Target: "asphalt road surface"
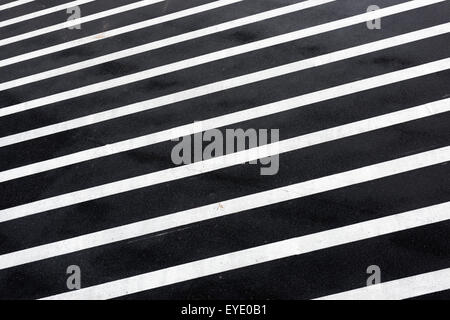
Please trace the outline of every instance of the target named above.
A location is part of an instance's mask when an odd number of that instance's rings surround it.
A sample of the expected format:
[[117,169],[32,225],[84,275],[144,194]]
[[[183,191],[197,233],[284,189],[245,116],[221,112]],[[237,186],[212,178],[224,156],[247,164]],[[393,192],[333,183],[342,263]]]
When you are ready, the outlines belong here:
[[[317,298],[358,299],[450,299],[450,1],[441,0],[143,0],[112,0],[78,1],[58,0],[0,1],[0,299],[313,299]],[[216,128],[225,135],[227,129],[279,130],[279,141],[259,148],[258,158],[279,155],[279,172],[274,175],[261,175],[261,165],[244,163],[252,149],[180,166],[171,161],[172,150],[179,142],[173,139]],[[67,269],[71,266],[79,267],[81,290],[69,290]],[[381,284],[367,287],[369,266],[378,268]],[[380,9],[368,11],[374,4]]]

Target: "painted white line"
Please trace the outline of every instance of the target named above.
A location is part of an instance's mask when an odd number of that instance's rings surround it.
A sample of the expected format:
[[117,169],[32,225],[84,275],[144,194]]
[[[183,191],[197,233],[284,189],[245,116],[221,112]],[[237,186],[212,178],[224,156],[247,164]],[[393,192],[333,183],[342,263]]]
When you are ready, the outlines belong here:
[[[436,70],[427,67],[419,66],[349,83],[276,102],[200,121],[201,125],[189,124],[143,136],[99,147],[86,150],[63,156],[0,172],[0,183],[66,166],[139,148],[185,136],[199,132],[200,128],[205,131],[278,113],[359,92],[422,76]],[[20,142],[40,136],[44,136],[56,132],[51,125],[50,130],[46,127],[21,134],[0,139],[0,146],[5,146],[9,142]],[[447,100],[442,100],[432,104],[432,108],[437,105],[443,113],[447,110]]]
[[77,0],[70,2],[66,3],[56,6],[41,10],[17,17],[3,21],[0,21],[0,28],[3,27],[11,25],[28,20],[32,19],[52,13],[60,11],[69,8],[85,4],[91,2],[96,1],[94,0]]
[[[264,76],[269,77],[291,73],[294,69],[292,64],[288,64],[274,69],[265,70],[235,78],[230,79],[217,83],[203,86],[171,94],[154,99],[125,106],[47,126],[23,132],[0,138],[0,147],[4,147],[10,145],[41,137],[106,121],[135,113],[152,109],[181,101],[232,88],[245,84],[261,81]],[[422,65],[352,83],[353,88],[346,86],[339,86],[317,92],[321,94],[324,101],[329,93],[328,99],[342,95],[341,91],[336,92],[336,88],[345,89],[349,92],[359,92],[352,89],[357,88],[361,91],[387,84],[397,82],[446,70],[450,68],[450,58],[447,58]],[[294,63],[298,69],[307,68],[311,61],[320,64],[330,63],[330,56],[325,55],[326,59],[322,56]],[[307,95],[301,96],[311,98],[312,93]],[[333,52],[334,58],[338,59],[338,55]],[[390,79],[390,77],[395,77],[395,79]]]
[[[114,182],[52,197],[29,203],[5,209],[0,211],[0,223],[44,212],[110,196],[135,190],[159,184],[205,173],[263,158],[296,150],[306,147],[304,137],[301,136],[290,139],[215,158],[182,166],[172,168]],[[316,143],[321,143],[327,141],[327,136],[316,135]],[[363,129],[357,127],[355,134]]]
[[2,60],[0,60],[0,67],[2,67],[53,53],[101,40],[148,27],[178,19],[192,15],[243,1],[244,0],[218,0],[206,4],[158,17],[141,22],[136,23],[115,29],[96,34],[82,38],[37,50]]
[[[450,289],[450,268],[413,276],[387,282],[350,291],[324,297],[315,300],[402,300],[417,297]],[[448,216],[450,207],[446,207]],[[435,218],[435,215],[431,215],[430,219]],[[441,216],[445,217],[445,213],[443,211]]]
[[25,4],[31,2],[36,1],[34,0],[18,0],[9,3],[3,4],[5,5],[0,5],[0,11],[6,10],[11,8]]
[[[287,190],[296,190],[292,199],[311,195],[367,181],[373,177],[354,175],[356,179],[362,178],[362,180],[347,179],[354,171],[341,173],[318,179],[297,184],[293,186],[280,188],[243,197],[208,205],[163,216],[98,232],[80,236],[70,239],[43,245],[3,255],[0,255],[0,270],[28,263],[116,242],[199,222],[285,201]],[[449,110],[449,98],[445,107],[435,103],[425,105],[329,129],[302,136],[297,139],[300,148],[386,127],[392,125],[425,117],[441,112],[441,106]],[[357,174],[378,166],[377,165],[355,170]]]
[[142,0],[137,2],[100,12],[87,16],[72,20],[46,27],[36,30],[0,40],[0,47],[28,39],[45,34],[74,26],[92,21],[113,15],[140,8],[154,4],[159,2],[163,2],[165,0]]
[[[379,17],[410,10],[419,6],[429,5],[430,2],[441,2],[444,0],[417,0],[413,1],[352,17],[313,27],[235,47],[214,53],[209,54],[207,58],[215,60],[265,48],[275,45],[338,29],[348,25],[375,19]],[[32,109],[105,90],[147,79],[162,72],[162,74],[185,68],[186,61],[182,61],[177,63],[152,69],[94,84],[28,101],[0,109],[0,117]],[[304,65],[302,61],[293,63],[218,82],[214,83],[166,96],[171,98],[169,103],[174,103],[172,97],[182,95],[187,97],[183,99],[176,99],[177,102],[188,99],[191,92],[196,92],[195,97],[223,90],[247,84],[302,70],[306,67]],[[208,62],[203,55],[189,60],[196,65]],[[110,110],[110,113],[115,113],[119,108]],[[153,100],[160,100],[165,98],[162,97]],[[336,57],[337,61],[342,58]],[[328,63],[328,60],[321,63]]]
[[104,63],[123,58],[164,47],[178,43],[231,29],[253,23],[262,21],[309,8],[337,0],[309,0],[306,1],[264,12],[227,22],[202,29],[171,37],[128,49],[123,50],[95,58],[91,59],[43,72],[2,83],[0,83],[0,91],[5,90],[61,75],[80,70]]
[[[334,247],[402,231],[450,220],[450,202],[438,205],[424,208],[334,229],[273,243],[192,262],[163,269],[78,290],[64,293],[45,298],[46,299],[75,300],[79,299],[92,300],[100,300],[109,299],[149,290],[182,282],[272,261]],[[415,294],[448,287],[450,283],[449,271],[445,271],[437,277],[424,277],[417,280],[430,280],[434,283],[446,276],[445,285],[438,285],[424,284],[427,290],[420,289],[420,284],[416,282],[410,293],[400,294],[396,296],[411,296]],[[396,289],[394,284],[388,288]]]
[[[200,121],[201,127],[204,131],[254,119],[290,110],[312,104],[375,88],[418,77],[442,70],[430,69],[426,67],[419,66],[349,83],[276,102]],[[103,146],[86,150],[63,156],[0,172],[0,183],[11,180],[70,165],[135,149],[189,135],[198,132],[200,127],[193,124],[189,124],[131,139],[126,140]],[[62,131],[67,130],[68,126],[59,127],[51,126],[0,139],[0,146],[24,141]]]

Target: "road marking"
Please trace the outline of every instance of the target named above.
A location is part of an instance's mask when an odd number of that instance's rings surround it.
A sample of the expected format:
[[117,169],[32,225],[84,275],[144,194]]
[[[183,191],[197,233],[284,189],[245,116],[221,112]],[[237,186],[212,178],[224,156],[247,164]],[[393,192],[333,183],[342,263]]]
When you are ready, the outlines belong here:
[[[417,275],[371,286],[357,289],[320,298],[315,300],[402,300],[425,295],[450,289],[450,268],[441,270]],[[429,219],[434,219],[434,214],[431,218]],[[447,207],[447,211],[450,209]]]
[[87,16],[72,20],[67,21],[43,28],[0,40],[0,47],[35,37],[63,29],[78,25],[99,19],[124,12],[133,10],[154,4],[165,1],[163,0],[142,0],[137,2],[100,12]]
[[[292,5],[260,13],[198,30],[156,41],[132,48],[119,51],[95,58],[39,73],[2,83],[0,83],[0,91],[5,90],[65,74],[108,62],[157,49],[178,43],[217,33],[249,24],[262,21],[309,8],[337,0],[309,0]],[[211,6],[203,8],[211,9]]]
[[[317,251],[385,235],[449,220],[450,216],[450,202],[441,204],[356,224],[290,239],[192,262],[163,269],[78,290],[55,295],[44,299],[51,300],[76,300],[80,299],[89,300],[94,299],[98,300],[111,299],[199,278],[230,271],[272,261]],[[381,288],[390,288],[394,290],[391,297],[403,297],[417,294],[428,293],[450,287],[450,270],[446,270],[434,275],[424,275],[408,281],[398,282],[385,285]],[[409,294],[401,290],[406,284],[414,284]],[[376,292],[376,288],[370,288],[365,291]],[[426,284],[427,280],[432,282]],[[442,284],[437,284],[442,280]]]
[[24,15],[3,21],[0,21],[0,28],[3,27],[11,25],[28,20],[32,19],[62,10],[95,1],[96,0],[77,0],[71,2],[52,7]]
[[[171,214],[80,236],[6,254],[0,256],[0,270],[87,249],[154,233],[233,214],[304,197],[378,179],[405,172],[426,166],[422,163],[417,167],[409,165],[408,168],[402,169],[402,164],[406,161],[415,162],[412,157],[407,160],[403,159],[394,160],[383,164],[378,164],[299,183],[289,186],[278,188],[204,206],[178,212]],[[362,128],[367,124],[370,128],[378,127],[373,123],[386,121],[383,116],[352,124],[356,128]],[[331,138],[329,136],[324,139],[315,138],[314,134],[302,136],[304,146],[313,145]],[[330,135],[339,131],[346,126],[341,126],[326,131]],[[383,171],[379,171],[387,163],[392,164]],[[388,122],[394,122],[395,116],[389,115],[393,117]],[[324,132],[318,132],[317,136],[324,135]]]
[[42,56],[76,47],[109,38],[126,33],[167,22],[203,12],[243,1],[244,0],[219,0],[207,4],[172,13],[144,21],[107,31],[82,38],[66,42],[52,46],[8,58],[0,61],[0,67],[10,65],[32,59]]
[[[219,54],[224,55],[226,52],[230,56],[269,47],[274,45],[315,35],[358,23],[397,13],[406,11],[432,3],[437,3],[445,0],[416,0],[413,1],[367,13],[301,30],[262,40],[210,54]],[[149,78],[156,69],[152,69],[133,74],[101,82],[71,90],[47,96],[6,107],[0,109],[0,117],[5,116],[59,102],[89,94],[102,91]],[[304,69],[303,62],[297,62],[226,80],[165,96],[172,97],[175,95],[182,95],[187,97],[183,99],[176,99],[176,101],[187,100],[191,92],[198,92],[194,97],[224,90],[223,87],[228,88],[236,87],[241,85],[264,80],[270,78],[299,71]],[[114,113],[121,108],[109,110],[110,113]],[[165,68],[168,66],[157,67],[157,71]],[[205,56],[201,56],[193,59],[201,60]],[[230,82],[236,82],[231,86],[226,84]],[[206,93],[201,92],[207,88]],[[153,100],[163,99],[161,97]],[[172,99],[169,100],[174,103]]]
[[8,3],[4,4],[5,5],[0,5],[0,11],[6,10],[14,7],[18,6],[35,1],[36,0],[19,0]]

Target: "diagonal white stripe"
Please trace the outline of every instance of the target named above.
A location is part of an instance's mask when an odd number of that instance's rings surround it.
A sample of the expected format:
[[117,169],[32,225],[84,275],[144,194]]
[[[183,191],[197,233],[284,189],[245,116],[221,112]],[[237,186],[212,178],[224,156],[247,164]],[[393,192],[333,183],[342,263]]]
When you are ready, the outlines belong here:
[[[322,90],[280,101],[201,121],[201,127],[204,131],[258,118],[290,110],[311,104],[367,90],[418,77],[441,70],[431,69],[419,66],[374,77]],[[0,183],[22,177],[106,156],[139,148],[199,132],[200,127],[193,124],[188,124],[182,126],[135,138],[67,155],[0,172]],[[69,128],[63,124],[59,127],[51,126],[42,128],[0,139],[0,146],[3,146],[62,131]]]
[[[444,221],[450,220],[450,201],[442,204],[351,225],[256,247],[196,261],[127,278],[105,283],[75,291],[68,292],[45,298],[49,300],[56,299],[68,299],[72,300],[83,299],[89,300],[93,299],[97,300],[110,299],[174,284],[220,273],[303,254],[347,244]],[[449,270],[439,274],[439,279],[446,275],[445,285],[434,285],[426,284],[427,290],[417,290],[421,285],[415,285],[413,291],[408,295],[439,290],[449,287]],[[435,154],[420,154],[420,156],[432,157],[439,156]],[[431,277],[424,277],[419,280],[427,280]],[[406,295],[397,295],[398,298]]]
[[70,2],[38,11],[34,12],[21,16],[10,19],[4,21],[0,21],[0,28],[3,27],[11,25],[28,20],[32,19],[62,10],[95,1],[96,0],[78,0]]
[[[177,102],[236,87],[241,85],[255,82],[264,79],[293,72],[295,66],[299,70],[310,67],[312,62],[318,65],[331,62],[329,57],[339,60],[339,56],[342,52],[334,53],[270,69],[219,82],[219,84],[211,84],[179,92],[147,101],[137,103],[55,124],[0,138],[0,147],[6,146],[41,137],[117,118],[131,114],[152,109]],[[358,92],[357,88],[361,91],[387,84],[397,82],[441,71],[446,70],[450,67],[450,58],[437,61],[391,73],[355,82],[351,84],[353,88],[343,85],[320,91],[315,94],[322,94],[322,101],[353,92]],[[96,151],[90,151],[92,156],[97,157],[103,154],[96,153],[102,149],[97,148]],[[316,93],[312,93],[299,97],[310,98]],[[343,89],[343,92],[336,91],[336,89]],[[77,153],[77,157],[85,154]],[[150,136],[145,136],[140,140],[145,139]],[[114,144],[114,148],[118,147],[120,145]],[[114,149],[110,151],[115,154]],[[132,149],[133,145],[128,147]]]
[[34,0],[18,0],[2,5],[0,5],[0,11],[6,10],[11,8],[25,4],[31,2],[36,1]]
[[[41,200],[5,209],[0,211],[0,223],[40,213],[114,195],[155,185],[201,174],[259,159],[296,150],[305,147],[303,137],[298,137],[223,156],[190,164],[147,174],[102,185],[64,194]],[[327,141],[325,137],[318,135],[318,143]],[[359,127],[355,130],[362,130]]]
[[154,4],[159,2],[163,2],[165,0],[143,0],[136,2],[115,8],[104,11],[87,16],[57,24],[51,26],[36,30],[0,40],[0,47],[17,42],[59,30],[67,28],[92,21],[113,15],[140,8]]
[[264,12],[227,22],[202,29],[171,37],[128,49],[123,50],[95,58],[32,75],[9,81],[0,84],[0,91],[20,86],[72,72],[115,60],[146,52],[178,43],[231,29],[253,23],[263,21],[269,19],[309,8],[337,0],[308,0],[306,1]]
[[[402,12],[434,3],[441,2],[445,0],[416,0],[398,5],[363,14],[321,25],[266,39],[221,51],[217,54],[222,56],[223,58],[256,50],[322,33],[385,16]],[[155,69],[148,70],[75,89],[28,101],[0,109],[0,116],[4,116],[40,107],[46,105],[97,92],[113,88],[134,82],[149,78]],[[222,81],[169,95],[171,103],[187,100],[191,95],[192,92],[197,92],[195,97],[239,86],[298,71],[304,68],[302,64],[298,62],[295,64],[290,64]],[[197,64],[201,64],[205,56],[200,56]],[[186,97],[186,98],[172,100],[176,95]],[[114,113],[121,108],[110,110],[110,113]],[[164,97],[155,99],[153,101],[164,99]],[[163,70],[164,66],[158,68]],[[182,68],[183,64],[178,67]]]
[[221,7],[243,1],[244,0],[218,0],[206,4],[180,11],[172,13],[145,21],[136,23],[97,34],[52,46],[16,56],[2,60],[0,60],[0,67],[2,67],[42,56],[75,47],[94,42],[109,38],[126,33],[174,20]]
[[[413,276],[375,285],[357,289],[350,291],[324,297],[315,300],[402,300],[417,297],[450,289],[450,268],[441,270]],[[450,207],[445,210],[449,211]]]
[[[81,236],[7,254],[0,256],[0,270],[28,263],[116,242],[199,222],[285,201],[286,186],[284,187],[213,204],[143,221]],[[429,116],[450,110],[450,99],[444,100],[389,114],[305,135],[297,138],[299,147],[309,146],[362,133]],[[289,188],[297,190],[294,194],[296,198],[324,192],[362,182],[367,180],[347,180],[352,173],[341,173],[322,178],[301,183]],[[300,189],[305,191],[299,194]]]

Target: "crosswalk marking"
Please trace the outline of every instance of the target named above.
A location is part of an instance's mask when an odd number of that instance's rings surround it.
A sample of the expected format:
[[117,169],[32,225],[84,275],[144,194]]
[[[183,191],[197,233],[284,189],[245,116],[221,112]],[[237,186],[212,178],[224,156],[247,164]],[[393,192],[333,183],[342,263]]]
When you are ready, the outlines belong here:
[[6,10],[9,9],[35,1],[36,0],[17,0],[1,5],[0,6],[0,11]]
[[[315,194],[349,186],[402,173],[422,167],[445,161],[445,154],[449,148],[440,150],[444,158],[439,154],[436,159],[430,158],[428,163],[414,163],[421,155],[390,161],[383,164],[377,164],[300,183],[238,198],[224,201],[147,220],[65,240],[19,251],[0,256],[0,269],[4,269],[19,265],[108,244],[158,232],[194,223],[238,213],[244,211],[312,195]],[[366,122],[357,123],[357,127],[364,127]],[[306,140],[303,145],[310,145],[314,142]],[[333,131],[340,131],[339,127]]]
[[204,12],[243,1],[244,0],[218,0],[210,3],[172,13],[122,27],[105,31],[101,33],[74,40],[26,53],[1,60],[0,61],[0,67],[3,67],[21,62],[72,48],[83,45],[89,44],[98,41],[141,29],[178,19],[199,13]]
[[[0,182],[3,182],[82,162],[134,149],[196,133],[201,128],[206,131],[212,129],[285,111],[326,100],[339,97],[416,77],[424,76],[424,72],[429,72],[428,68],[423,68],[421,73],[417,67],[412,69],[399,71],[323,90],[258,107],[233,113],[202,121],[200,127],[193,124],[189,124],[171,129],[148,135],[119,142],[105,146],[87,150],[64,156],[0,172]],[[426,115],[436,114],[431,111],[435,106],[438,112],[444,112],[448,110],[448,99],[444,100],[418,107],[404,112],[420,117],[423,114],[421,109],[425,108],[428,112]],[[19,139],[12,139],[17,142]]]
[[7,90],[19,86],[72,72],[77,71],[100,64],[127,57],[141,53],[150,51],[178,43],[231,29],[253,23],[262,21],[283,15],[331,2],[337,0],[310,0],[260,13],[209,27],[175,36],[165,39],[152,42],[147,44],[116,52],[70,65],[54,69],[25,77],[0,84],[0,90]]
[[[381,0],[380,10],[365,12],[370,0],[295,0],[285,4],[242,0],[201,0],[193,4],[171,2],[160,0],[128,1],[110,10],[103,1],[75,0],[51,6],[22,0],[0,5],[0,11],[14,8],[0,24],[0,28],[26,21],[33,31],[0,40],[5,50],[0,68],[36,58],[44,66],[32,67],[32,62],[7,68],[12,74],[0,73],[0,119],[3,134],[0,147],[0,298],[87,299],[108,299],[129,296],[184,296],[182,282],[193,281],[188,296],[215,278],[247,280],[227,283],[240,292],[252,292],[256,286],[277,295],[267,278],[252,284],[258,273],[287,268],[294,278],[289,288],[308,286],[302,297],[323,299],[407,299],[450,289],[447,254],[442,243],[449,225],[448,165],[450,161],[449,136],[445,126],[450,114],[450,99],[447,85],[450,65],[446,42],[450,23],[443,13],[449,8],[448,0]],[[278,126],[283,140],[206,160],[180,166],[169,163],[169,140],[214,129],[226,129],[242,125],[260,128]],[[65,30],[49,35],[58,44],[27,52],[27,45],[64,25],[37,26],[38,18],[74,5],[88,4],[97,13],[69,23],[78,24],[106,17],[125,26],[67,42]],[[113,101],[119,91],[128,89],[131,96],[136,85],[109,90],[155,77],[179,79],[178,87],[154,98],[146,92],[132,100],[125,95],[113,106],[84,106],[79,110],[68,110],[65,101],[92,93],[93,101]],[[119,35],[134,37],[144,28],[172,21],[183,33],[131,47],[121,41],[109,41],[103,49],[101,40]],[[379,285],[358,288],[358,269],[364,277],[369,252],[386,261],[395,277]],[[124,58],[135,63],[135,73],[105,81],[101,73],[92,76],[99,80],[82,79],[87,73],[78,71],[95,66],[98,71],[109,62]],[[136,55],[165,47],[164,51],[176,50],[180,46],[190,51],[177,61],[152,63],[152,69]],[[281,166],[277,176],[256,177],[246,162],[281,155]],[[66,264],[79,264],[86,280],[81,290],[64,292]],[[326,260],[334,257],[339,265],[341,253],[353,255],[341,276],[350,278],[325,290],[323,281],[337,276]],[[59,64],[48,59],[83,44],[87,52],[82,61]],[[145,6],[158,3],[165,8],[152,19],[130,24],[122,18],[135,16]],[[43,88],[63,74],[69,82],[64,92]],[[307,268],[320,267],[322,275],[309,278],[301,271],[290,268],[298,263]],[[367,21],[381,19],[382,28],[361,32]],[[212,67],[225,65],[224,72],[196,85],[199,77],[211,78]],[[95,264],[118,256],[124,258],[113,268]],[[285,29],[296,15],[308,19],[298,27]],[[310,52],[306,60],[285,56],[298,50]],[[232,43],[246,39],[243,46],[214,42],[220,38]],[[208,51],[198,48],[216,33]],[[206,28],[194,24],[198,17],[207,18]],[[403,246],[390,246],[390,242],[408,241],[405,252]],[[230,76],[227,66],[234,63],[237,72]],[[224,14],[224,22],[214,25],[217,16]],[[261,35],[247,34],[247,28],[253,32],[262,27]],[[254,60],[248,65],[244,64],[247,52]],[[383,243],[383,251],[375,252],[376,243]],[[125,116],[156,109],[131,118]],[[274,50],[280,44],[289,51]],[[303,73],[312,83],[303,83]],[[12,56],[17,45],[21,54]],[[313,54],[318,47],[325,54]]]
[[[410,3],[402,4],[363,14],[337,21],[305,29],[275,37],[236,47],[223,51],[218,54],[222,57],[231,56],[260,49],[285,42],[296,40],[345,27],[351,25],[386,16],[391,15],[434,3],[442,2],[444,0],[417,0]],[[0,109],[0,117],[40,107],[46,105],[105,90],[146,79],[150,77],[151,71],[145,71],[75,89],[28,101]],[[175,94],[190,97],[193,95],[189,93],[196,91],[203,95],[210,93],[219,91],[221,90],[210,88],[230,88],[275,77],[285,74],[296,72],[304,69],[303,62],[298,62],[282,66],[231,79],[226,80],[185,91]],[[180,100],[174,99],[172,94],[170,101],[173,103]],[[226,83],[237,82],[231,86]],[[117,109],[110,111],[115,113]]]
[[34,12],[21,16],[9,19],[4,21],[0,21],[0,28],[3,27],[11,25],[28,20],[32,19],[52,13],[66,9],[84,4],[95,1],[96,0],[78,0],[70,2],[38,11]]
[[[422,226],[443,221],[450,220],[450,203],[448,202],[440,205],[424,208],[413,211],[348,226],[266,245],[180,265],[128,278],[122,279],[75,291],[68,292],[45,298],[46,300],[61,299],[75,300],[80,299],[94,299],[99,300],[110,299],[185,281],[267,262],[337,246]],[[421,292],[431,292],[436,287],[440,290],[448,287],[450,281],[446,280],[440,286],[428,286],[427,290],[417,290]],[[371,293],[377,289],[365,289]],[[425,280],[430,277],[424,276],[421,280]],[[421,286],[414,286],[415,290]],[[448,275],[448,270],[443,274]]]
[[324,297],[317,299],[318,300],[403,300],[446,290],[450,290],[450,268],[413,276],[406,278],[391,281],[350,291]]
[[154,4],[165,0],[142,0],[136,2],[119,7],[111,9],[76,19],[60,23],[40,29],[32,31],[0,40],[0,47],[35,37],[48,33],[71,27],[92,21],[100,19],[105,17],[140,8]]

